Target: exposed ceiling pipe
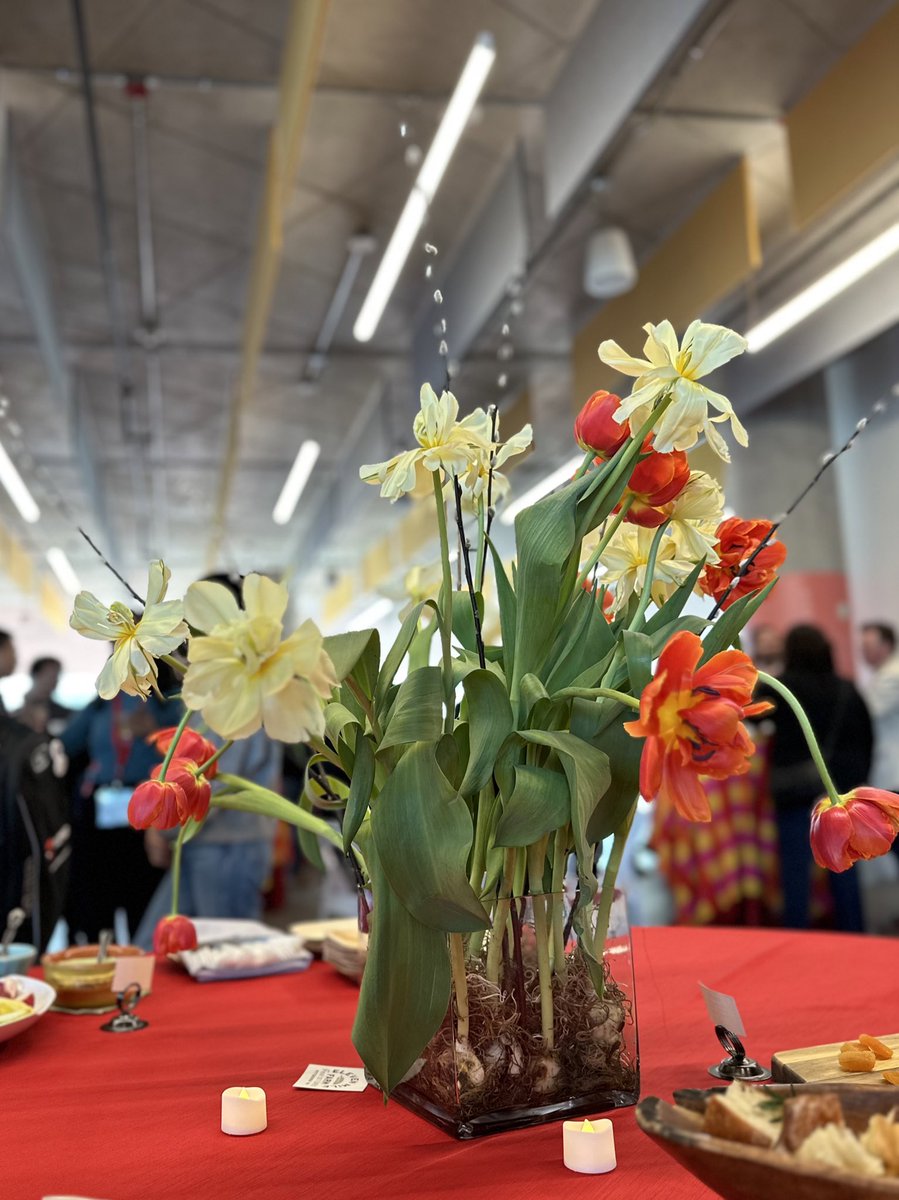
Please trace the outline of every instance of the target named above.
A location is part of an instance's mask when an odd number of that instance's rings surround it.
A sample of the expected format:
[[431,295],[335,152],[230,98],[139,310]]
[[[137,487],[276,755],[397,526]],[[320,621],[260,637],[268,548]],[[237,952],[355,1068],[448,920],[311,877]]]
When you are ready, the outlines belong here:
[[309,381],[317,380],[327,366],[327,356],[335,334],[346,308],[354,283],[363,260],[377,248],[377,240],[369,233],[360,232],[351,236],[348,241],[348,255],[312,350],[308,357],[303,378]]
[[265,183],[259,214],[255,248],[243,327],[241,368],[229,405],[225,458],[222,466],[207,561],[209,569],[220,566],[217,562],[223,541],[228,503],[237,465],[242,417],[252,400],[255,379],[280,268],[283,245],[284,212],[294,182],[323,39],[328,0],[293,0],[282,58],[278,99],[278,112],[270,134]]

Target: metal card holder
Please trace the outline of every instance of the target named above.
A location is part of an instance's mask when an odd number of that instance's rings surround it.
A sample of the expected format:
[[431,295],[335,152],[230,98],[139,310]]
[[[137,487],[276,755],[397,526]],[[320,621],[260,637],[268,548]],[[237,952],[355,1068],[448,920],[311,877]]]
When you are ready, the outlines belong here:
[[113,1019],[100,1026],[101,1031],[113,1033],[126,1033],[140,1030],[148,1026],[148,1021],[135,1016],[134,1011],[142,996],[142,987],[136,982],[129,985],[117,995],[117,1006],[120,1012]]
[[712,1077],[730,1082],[734,1080],[749,1082],[762,1082],[771,1078],[771,1073],[754,1059],[747,1057],[743,1045],[738,1036],[722,1025],[715,1025],[715,1032],[722,1047],[729,1056],[717,1064],[708,1068],[708,1072]]

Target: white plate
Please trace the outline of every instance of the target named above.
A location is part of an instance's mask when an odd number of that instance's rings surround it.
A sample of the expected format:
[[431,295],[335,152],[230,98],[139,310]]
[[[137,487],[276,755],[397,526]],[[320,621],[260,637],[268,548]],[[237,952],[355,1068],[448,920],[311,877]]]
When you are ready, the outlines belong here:
[[0,1043],[5,1042],[35,1024],[50,1007],[56,999],[56,990],[43,981],[20,975],[8,975],[3,977],[4,984],[17,984],[17,997],[30,995],[34,996],[34,1012],[30,1015],[24,1015],[17,1020],[0,1025]]

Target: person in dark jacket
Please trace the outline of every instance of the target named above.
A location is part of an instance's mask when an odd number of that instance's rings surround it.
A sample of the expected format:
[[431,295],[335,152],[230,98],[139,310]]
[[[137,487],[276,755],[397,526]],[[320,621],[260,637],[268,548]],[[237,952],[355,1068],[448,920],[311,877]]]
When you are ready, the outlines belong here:
[[[839,793],[844,793],[867,781],[873,753],[873,727],[866,704],[853,683],[835,673],[831,645],[820,629],[810,625],[798,625],[786,637],[781,682],[795,694],[807,714]],[[797,719],[783,699],[762,686],[757,697],[771,700],[776,706],[766,719],[774,723],[770,783],[779,834],[784,907],[783,924],[794,929],[809,927],[811,849],[809,839],[810,810],[825,792]],[[856,868],[842,873],[828,873],[838,927],[844,931],[863,932],[863,916]]]

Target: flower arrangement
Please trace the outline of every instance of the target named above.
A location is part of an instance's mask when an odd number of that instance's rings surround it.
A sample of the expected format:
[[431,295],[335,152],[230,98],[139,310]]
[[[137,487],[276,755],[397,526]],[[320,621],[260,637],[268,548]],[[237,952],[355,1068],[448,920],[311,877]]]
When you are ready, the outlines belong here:
[[[155,562],[143,618],[82,593],[76,600],[72,626],[115,645],[98,685],[103,696],[122,688],[147,696],[161,656],[183,671],[184,716],[178,727],[159,736],[164,762],[132,796],[130,818],[135,827],[180,828],[178,848],[214,806],[244,808],[281,818],[351,854],[373,896],[372,934],[353,1037],[361,1058],[387,1095],[428,1081],[449,1108],[475,1115],[502,1093],[507,1107],[535,1094],[546,1111],[597,1105],[597,1085],[624,1096],[634,1071],[623,1033],[630,1007],[604,956],[617,874],[639,794],[699,822],[711,819],[701,780],[745,773],[754,746],[743,722],[767,708],[751,699],[760,675],[738,645],[739,633],[770,591],[786,554],[769,521],[724,518],[721,488],[686,458],[701,436],[726,460],[725,423],[741,446],[748,439],[728,400],[699,381],[745,349],[745,340],[727,328],[693,321],[680,342],[668,321],[646,327],[645,358],[633,358],[612,341],[599,346],[600,359],[636,380],[629,398],[599,391],[587,401],[574,426],[585,459],[571,481],[516,516],[516,559],[510,576],[490,536],[495,505],[507,486],[500,468],[532,441],[529,426],[502,442],[495,412],[476,411],[460,420],[456,397],[422,387],[412,449],[359,471],[386,499],[433,492],[440,543],[440,583],[409,609],[392,646],[382,655],[377,630],[323,637],[309,620],[285,638],[286,588],[257,574],[245,577],[242,606],[219,584],[194,583],[182,602],[164,600],[168,572]],[[899,830],[899,797],[867,788],[839,797],[803,713],[777,679],[762,677],[798,711],[826,792],[811,820],[816,859],[836,871],[887,850]],[[307,741],[313,751],[300,805],[216,769],[220,752],[188,723],[196,716],[223,739],[243,738],[261,727],[283,742]],[[485,642],[485,579],[493,571],[501,639]],[[448,509],[456,521],[465,586],[453,587]],[[159,936],[162,950],[184,945],[185,930],[168,922]],[[693,593],[711,598],[708,617],[684,614]],[[600,886],[595,865],[599,846],[610,837],[613,845]],[[341,810],[341,833],[315,813],[316,807]],[[565,1038],[587,1047],[578,1068],[566,1053]],[[566,897],[563,880],[573,855],[577,893]],[[173,653],[187,635],[186,663]]]

